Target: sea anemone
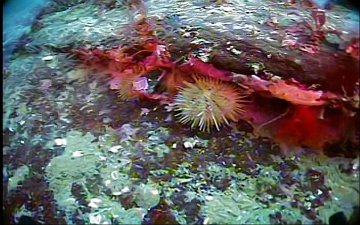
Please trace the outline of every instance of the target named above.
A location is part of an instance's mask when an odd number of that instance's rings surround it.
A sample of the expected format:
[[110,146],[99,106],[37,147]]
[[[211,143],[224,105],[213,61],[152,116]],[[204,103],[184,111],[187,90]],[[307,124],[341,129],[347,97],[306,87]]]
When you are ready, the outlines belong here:
[[224,124],[229,124],[229,120],[236,121],[238,116],[243,110],[245,100],[242,99],[247,95],[241,93],[241,91],[235,84],[208,77],[198,76],[194,76],[194,83],[184,82],[185,85],[179,89],[179,93],[175,96],[174,105],[174,110],[180,112],[174,116],[178,117],[180,122],[186,124],[191,124],[191,128],[199,127],[200,130],[209,132],[214,125],[219,132],[220,126]]

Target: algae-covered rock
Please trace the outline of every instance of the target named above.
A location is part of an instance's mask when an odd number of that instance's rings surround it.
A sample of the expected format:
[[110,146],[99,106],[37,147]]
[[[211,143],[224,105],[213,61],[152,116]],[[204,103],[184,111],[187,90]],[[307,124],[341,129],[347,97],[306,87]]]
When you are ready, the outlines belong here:
[[250,191],[241,191],[233,189],[232,190],[228,190],[223,193],[218,192],[205,198],[205,203],[201,209],[201,213],[205,218],[206,223],[211,224],[272,224],[271,215],[280,214],[282,218],[281,221],[285,221],[290,224],[295,224],[303,220],[303,216],[301,212],[298,208],[292,208],[285,202],[273,202],[269,204],[265,204],[259,201],[259,199]]
[[104,12],[103,14],[99,13],[101,11],[100,6],[93,4],[83,3],[49,15],[39,21],[44,25],[41,29],[31,34],[33,41],[29,44],[36,46],[46,45],[47,46],[54,46],[58,48],[70,46],[74,44],[79,45],[90,44],[94,46],[100,45],[100,43],[112,38],[120,38],[121,34],[121,30],[124,25],[129,22],[129,16],[123,8],[117,8]]
[[9,192],[17,187],[19,182],[24,180],[28,175],[29,177],[30,170],[28,166],[24,165],[16,169],[12,177],[9,178],[8,187]]
[[[110,129],[106,129],[106,133],[100,137],[95,142],[95,137],[89,133],[83,134],[77,131],[69,131],[64,139],[66,141],[65,150],[62,154],[53,158],[46,168],[46,171],[50,187],[54,192],[55,198],[60,208],[65,210],[68,217],[83,206],[78,205],[77,197],[72,194],[72,185],[76,183],[80,184],[84,190],[84,200],[88,202],[88,207],[91,208],[91,212],[82,216],[82,220],[94,223],[109,223],[113,220],[117,220],[121,224],[141,224],[143,218],[145,214],[146,210],[158,204],[160,200],[160,193],[156,185],[150,184],[134,184],[137,179],[131,178],[129,175],[132,164],[130,157],[134,153],[134,146],[131,146],[132,142],[128,141],[124,143],[120,143],[113,134],[114,130]],[[129,205],[136,205],[141,208],[134,207],[126,209],[115,199],[124,194],[134,196],[134,201]],[[111,150],[116,145],[116,151]],[[71,222],[70,218],[67,222]]]
[[119,216],[118,220],[120,224],[142,224],[144,216],[146,215],[146,210],[142,208],[132,208],[127,210]]
[[[325,205],[318,208],[317,212],[319,216],[323,221],[327,222],[330,216],[340,211],[344,212],[345,216],[349,219],[355,207],[359,207],[360,195],[360,183],[358,171],[358,168],[348,168],[348,170],[353,170],[353,172],[346,172],[345,168],[350,167],[356,167],[356,162],[358,159],[353,160],[344,158],[332,158],[308,156],[300,157],[298,164],[301,170],[305,170],[309,168],[319,171],[324,175],[324,185],[328,187],[331,191],[331,198],[323,204]],[[319,190],[318,195],[323,194]]]
[[196,136],[192,137],[186,138],[183,140],[183,146],[187,149],[191,149],[195,147],[202,148],[206,148],[208,145],[208,140],[204,140]]
[[[324,156],[308,154],[297,157],[292,157],[292,160],[296,163],[297,169],[292,170],[291,174],[298,182],[290,188],[282,189],[288,196],[289,200],[295,196],[300,203],[306,208],[312,208],[316,214],[318,219],[326,223],[329,221],[330,216],[338,212],[343,211],[348,220],[349,220],[354,208],[359,206],[359,189],[360,181],[358,175],[357,168],[350,168],[354,162],[354,160],[346,158],[329,158]],[[297,214],[297,219],[302,219],[303,223],[312,223],[312,221],[307,218],[302,218]],[[288,210],[296,211],[298,209],[287,207]],[[296,221],[296,217],[292,216],[292,221]],[[311,177],[311,173],[315,174]]]
[[[202,207],[202,212],[205,217],[205,220],[210,224],[242,224],[261,223],[268,224],[270,220],[260,220],[259,217],[261,217],[264,212],[262,212],[263,206],[261,205],[252,198],[249,197],[246,193],[240,192],[236,192],[235,194],[229,195],[222,194],[220,193],[213,196],[207,196],[205,204],[203,208]],[[265,211],[267,213],[267,217],[269,216],[269,212]]]
[[129,170],[131,165],[132,164],[128,164],[122,167],[118,166],[122,163],[118,164],[108,162],[104,167],[100,168],[100,175],[102,178],[104,186],[110,190],[112,195],[116,196],[124,193],[131,189],[132,185],[132,183],[129,176],[125,171]]
[[144,147],[144,152],[148,154],[150,154],[155,156],[157,157],[153,160],[160,160],[164,158],[166,154],[167,154],[172,150],[163,142],[169,137],[169,133],[168,129],[163,127],[159,127],[159,128],[149,130],[147,133],[147,141]]
[[157,205],[160,201],[160,193],[158,189],[153,185],[149,184],[139,184],[141,185],[137,186],[135,193],[136,198],[135,201],[138,206],[142,208],[147,210]]
[[89,213],[85,216],[88,223],[93,224],[109,224],[113,221],[117,221],[118,224],[141,224],[146,213],[146,210],[139,208],[135,208],[125,209],[119,202],[113,201],[105,197],[101,197],[102,202],[101,206]]
[[53,158],[47,166],[46,169],[47,177],[49,182],[49,186],[54,192],[54,196],[59,206],[69,212],[76,209],[77,205],[74,198],[71,193],[71,188],[73,183],[78,183],[82,184],[86,183],[86,179],[93,176],[98,173],[97,169],[99,165],[99,156],[101,155],[100,150],[96,144],[92,143],[94,136],[89,133],[85,135],[77,131],[72,131],[67,133],[66,139],[67,143],[63,154]]
[[135,126],[131,124],[126,124],[121,127],[120,131],[120,135],[122,143],[125,149],[129,151],[133,157],[144,156],[143,160],[147,161],[156,163],[164,159],[165,156],[170,153],[171,150],[172,149],[165,144],[166,139],[169,137],[169,132],[167,128],[161,127],[156,127],[152,124],[142,124],[144,127],[144,129],[134,128]]

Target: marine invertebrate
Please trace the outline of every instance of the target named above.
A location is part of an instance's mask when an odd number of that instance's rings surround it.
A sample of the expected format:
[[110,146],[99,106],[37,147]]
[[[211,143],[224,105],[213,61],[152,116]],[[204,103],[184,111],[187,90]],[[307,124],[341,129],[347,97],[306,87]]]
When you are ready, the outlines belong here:
[[135,73],[130,73],[126,75],[128,76],[124,76],[119,82],[117,90],[118,96],[123,100],[130,100],[135,97],[137,96],[137,91],[140,91],[140,89],[137,89],[137,83],[142,80],[141,78],[147,79],[143,77],[142,78],[140,73],[140,75]]
[[214,125],[218,131],[223,123],[229,124],[229,120],[236,121],[239,114],[243,111],[243,107],[245,100],[243,99],[246,95],[242,93],[240,89],[233,84],[209,77],[199,76],[193,76],[194,79],[194,83],[186,82],[184,86],[179,89],[179,93],[175,96],[174,105],[174,109],[180,112],[175,116],[179,117],[180,122],[186,124],[190,123],[192,128],[199,127],[200,130],[209,132]]

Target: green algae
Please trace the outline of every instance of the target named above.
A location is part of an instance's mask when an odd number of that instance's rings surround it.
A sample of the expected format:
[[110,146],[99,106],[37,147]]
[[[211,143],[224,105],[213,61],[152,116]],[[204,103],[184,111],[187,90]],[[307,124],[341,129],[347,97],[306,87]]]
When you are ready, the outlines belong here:
[[[325,182],[321,190],[332,189],[331,199],[325,201],[323,205],[316,206],[315,211],[320,219],[326,222],[331,215],[339,211],[344,211],[349,219],[353,207],[357,205],[356,197],[360,196],[357,188],[358,180],[356,176],[344,173],[339,165],[346,165],[351,160],[343,160],[340,164],[323,157],[309,155],[281,157],[274,155],[266,163],[257,161],[255,168],[239,167],[235,164],[226,164],[210,161],[200,165],[192,161],[179,161],[170,167],[162,163],[175,149],[165,144],[171,134],[167,128],[159,127],[149,123],[140,123],[123,127],[123,129],[131,128],[127,136],[122,132],[123,142],[119,137],[119,131],[106,127],[104,133],[97,138],[93,134],[76,131],[69,131],[64,138],[66,142],[63,153],[53,158],[46,168],[49,186],[53,191],[59,208],[65,210],[69,224],[71,215],[83,208],[78,203],[76,198],[72,193],[71,188],[74,183],[80,184],[84,189],[85,199],[91,212],[83,212],[81,217],[84,221],[105,223],[115,220],[121,223],[127,223],[140,224],[148,211],[159,204],[162,199],[169,205],[172,213],[180,224],[192,223],[192,219],[186,211],[175,202],[174,198],[180,191],[184,190],[184,202],[191,204],[194,200],[200,202],[200,209],[199,213],[209,224],[270,223],[274,222],[272,216],[280,212],[283,220],[289,223],[298,223],[309,224],[313,222],[305,216],[305,212],[299,208],[289,205],[296,198],[305,207],[313,207],[313,200],[319,196],[320,191],[309,189],[311,184],[305,173],[310,169],[320,171],[325,177]],[[184,148],[183,154],[188,156],[193,151],[202,154],[208,152],[213,142],[193,136],[181,138],[170,144],[185,147],[184,142],[189,142],[191,146]],[[145,180],[133,174],[133,168],[141,156],[155,164],[151,167],[142,169],[147,169],[150,175]],[[296,165],[290,171],[289,175],[295,179],[296,183],[292,185],[284,183],[279,165],[284,163]],[[117,199],[123,196],[131,196],[131,202],[125,205],[120,204]],[[96,205],[91,205],[92,199],[98,199]],[[154,179],[159,176],[168,179]],[[225,154],[233,155],[234,151]],[[221,144],[216,145],[221,148]]]
[[116,8],[107,11],[102,14],[98,12],[102,10],[99,6],[87,3],[82,3],[64,10],[53,13],[45,17],[40,20],[43,26],[42,29],[30,33],[34,40],[29,44],[36,46],[50,46],[58,48],[66,47],[74,44],[77,45],[81,45],[90,44],[94,46],[99,45],[107,40],[112,38],[121,39],[124,35],[119,31],[123,30],[120,28],[129,22],[129,16],[123,8]]
[[138,206],[145,209],[149,209],[157,205],[160,201],[160,192],[159,192],[157,187],[153,184],[141,184],[139,185],[138,185],[135,191],[135,201]]
[[243,192],[236,192],[231,195],[217,193],[212,196],[208,196],[202,209],[202,213],[205,217],[206,223],[213,224],[239,224],[264,223],[269,223],[269,220],[262,220],[258,221],[257,217],[262,214],[259,211],[262,207],[258,204],[249,196]]
[[85,184],[87,178],[99,173],[98,171],[99,157],[101,155],[100,150],[96,145],[92,143],[94,136],[88,133],[84,135],[80,132],[76,131],[72,131],[67,133],[66,140],[67,143],[63,154],[55,157],[52,159],[46,168],[46,171],[49,183],[49,187],[54,191],[55,198],[59,206],[70,212],[76,208],[75,200],[72,196],[71,189],[73,183]]
[[[54,157],[46,167],[46,171],[49,183],[49,187],[54,191],[56,201],[60,208],[66,211],[68,217],[80,208],[72,193],[71,188],[74,183],[81,184],[85,191],[85,200],[90,201],[89,206],[96,208],[89,214],[83,213],[83,219],[92,222],[99,220],[103,222],[109,221],[114,218],[121,223],[127,223],[131,221],[135,224],[140,224],[146,211],[160,202],[160,193],[156,184],[152,183],[139,183],[139,179],[130,176],[130,170],[132,166],[131,155],[137,154],[133,138],[120,143],[112,128],[106,128],[106,134],[99,137],[97,142],[95,137],[89,133],[84,134],[78,131],[72,131],[68,132],[65,138],[66,144],[64,151],[61,155]],[[117,196],[121,196],[130,193],[133,197],[134,208],[126,209],[114,200]],[[147,144],[152,145],[155,143],[164,142],[157,138],[167,133],[165,130],[161,129],[155,133],[162,134],[155,139],[154,135],[154,130],[148,131],[151,141]],[[89,185],[89,181],[97,176],[101,178],[96,185]],[[99,208],[90,204],[93,198],[99,199]]]
[[161,127],[158,128],[153,130],[149,130],[147,133],[147,141],[145,145],[144,151],[150,154],[155,154],[158,159],[161,159],[172,150],[164,143],[164,142],[169,135],[169,133],[168,129]]
[[96,224],[110,224],[112,220],[116,220],[120,224],[141,224],[141,223],[146,212],[147,211],[141,208],[137,208],[125,209],[121,204],[104,196],[97,199],[100,201],[98,208],[92,209],[90,213],[84,215],[84,218],[87,223]]
[[13,176],[12,175],[9,179],[8,186],[8,190],[10,191],[14,189],[18,186],[19,182],[21,182],[25,180],[30,174],[30,170],[28,166],[24,165],[15,170]]

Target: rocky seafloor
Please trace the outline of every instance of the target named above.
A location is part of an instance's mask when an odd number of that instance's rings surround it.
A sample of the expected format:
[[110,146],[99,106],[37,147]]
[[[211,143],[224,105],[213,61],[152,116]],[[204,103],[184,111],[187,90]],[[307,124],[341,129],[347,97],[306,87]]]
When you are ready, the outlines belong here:
[[[84,48],[89,46],[107,48],[134,41],[126,32],[134,14],[123,1],[55,1],[44,9],[26,34],[20,39],[16,49],[3,69],[3,211],[5,224],[16,224],[25,215],[42,224],[328,224],[330,216],[342,211],[349,222],[355,221],[359,211],[359,154],[329,156],[309,150],[301,153],[282,154],[277,144],[270,139],[253,135],[250,128],[245,125],[225,127],[219,132],[203,133],[176,122],[171,111],[153,101],[121,101],[113,90],[108,89],[109,78],[78,66],[78,62],[66,50],[73,48]],[[210,30],[226,31],[235,36],[251,39],[269,52],[282,51],[270,36],[275,35],[260,26],[270,18],[276,18],[282,23],[296,23],[297,19],[308,16],[305,12],[299,11],[298,18],[290,21],[286,16],[286,6],[275,1],[254,1],[236,0],[221,4],[215,1],[148,0],[146,4],[149,16],[156,17],[167,26],[156,34],[162,40],[172,46],[179,57],[187,51],[192,51],[200,57],[207,59],[212,48],[219,47],[218,36],[209,35]],[[342,7],[329,13],[329,23],[340,29],[348,29],[342,20],[359,22],[345,16],[351,15]],[[333,43],[342,44],[334,37],[330,37]],[[264,45],[266,40],[273,44]],[[189,43],[197,47],[190,48]]]

